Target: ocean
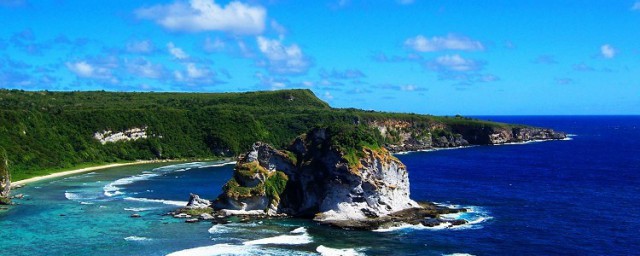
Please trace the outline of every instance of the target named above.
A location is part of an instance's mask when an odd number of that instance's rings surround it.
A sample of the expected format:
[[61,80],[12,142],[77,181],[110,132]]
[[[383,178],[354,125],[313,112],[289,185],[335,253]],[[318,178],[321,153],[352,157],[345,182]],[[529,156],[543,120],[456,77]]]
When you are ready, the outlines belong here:
[[[201,222],[190,224],[163,214],[185,204],[191,192],[210,199],[215,198],[232,173],[233,165],[203,162],[172,164],[154,164],[116,168],[34,183],[13,192],[24,194],[24,199],[14,201],[20,204],[0,213],[0,255],[306,255],[635,255],[640,254],[640,172],[640,116],[566,116],[556,117],[522,116],[518,117],[492,116],[483,119],[553,128],[571,134],[570,140],[494,146],[483,146],[396,155],[409,169],[412,199],[470,208],[472,212],[445,216],[449,218],[466,219],[471,223],[455,228],[429,228],[408,226],[392,230],[364,231],[349,231],[323,226],[308,220],[293,219],[238,222],[222,225]],[[141,214],[141,218],[130,218],[133,213]]]

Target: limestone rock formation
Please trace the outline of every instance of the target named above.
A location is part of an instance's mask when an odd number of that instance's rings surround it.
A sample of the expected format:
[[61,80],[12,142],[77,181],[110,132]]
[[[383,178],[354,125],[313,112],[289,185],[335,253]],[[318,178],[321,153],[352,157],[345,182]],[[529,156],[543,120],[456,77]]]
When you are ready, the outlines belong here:
[[186,206],[187,209],[192,209],[205,208],[210,206],[211,204],[209,200],[203,199],[198,196],[200,195],[195,194],[191,193],[193,194],[190,194],[190,197]]
[[379,217],[402,210],[419,207],[417,203],[410,199],[408,174],[405,166],[385,149],[363,147],[356,153],[358,157],[354,159],[332,143],[332,134],[323,128],[317,128],[302,136],[297,138],[287,150],[278,150],[266,144],[256,143],[248,153],[240,157],[236,166],[233,177],[224,187],[223,192],[213,204],[214,209],[234,213],[263,212],[267,214],[285,214],[291,216],[312,217],[319,221],[338,220],[355,220]]
[[2,148],[0,148],[0,204],[11,204],[9,199],[11,186],[10,175],[8,167],[8,161],[6,151]]

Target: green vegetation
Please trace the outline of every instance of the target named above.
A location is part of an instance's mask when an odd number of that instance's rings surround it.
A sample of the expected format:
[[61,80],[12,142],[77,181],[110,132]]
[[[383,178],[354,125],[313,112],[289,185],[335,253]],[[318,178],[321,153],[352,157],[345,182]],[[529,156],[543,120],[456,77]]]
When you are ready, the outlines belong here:
[[213,209],[209,207],[204,207],[202,208],[182,208],[177,212],[182,213],[184,213],[195,217],[205,213],[211,214],[213,213]]
[[[425,115],[374,112],[354,109],[335,109],[319,99],[309,90],[289,90],[266,92],[225,93],[130,93],[97,91],[93,92],[64,92],[0,90],[0,146],[7,150],[12,168],[11,173],[14,180],[19,180],[81,165],[90,165],[146,159],[184,159],[226,157],[235,156],[248,150],[255,141],[262,141],[280,148],[285,147],[297,136],[319,125],[336,125],[337,143],[349,150],[360,146],[377,147],[384,144],[397,142],[397,135],[382,139],[376,134],[361,131],[364,127],[358,126],[352,131],[339,131],[355,124],[366,124],[370,121],[392,119],[401,120],[411,123],[414,128],[428,130],[436,124],[470,124],[486,126],[497,126],[503,124],[458,118],[437,117]],[[148,138],[134,141],[124,141],[102,144],[94,137],[94,133],[106,131],[121,132],[129,129],[145,127]]]
[[327,127],[326,130],[330,145],[337,148],[340,152],[344,152],[344,158],[352,168],[357,166],[360,158],[364,157],[364,148],[375,150],[379,149],[383,145],[385,140],[377,129],[364,125],[355,125],[335,124]]
[[279,202],[280,196],[285,190],[288,179],[287,175],[283,172],[277,171],[266,179],[264,183],[266,195],[271,199],[271,203]]

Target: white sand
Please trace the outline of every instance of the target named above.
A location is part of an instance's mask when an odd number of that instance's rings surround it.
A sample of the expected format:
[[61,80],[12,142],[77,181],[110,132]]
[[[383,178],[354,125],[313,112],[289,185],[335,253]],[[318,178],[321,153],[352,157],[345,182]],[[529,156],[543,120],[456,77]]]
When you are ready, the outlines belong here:
[[83,173],[98,170],[116,167],[120,167],[125,166],[151,163],[170,162],[172,161],[145,160],[143,161],[139,161],[127,163],[117,163],[98,166],[90,167],[79,169],[60,172],[55,173],[47,175],[34,177],[27,179],[22,180],[13,182],[11,182],[11,187],[26,185],[26,184],[48,179],[50,179],[64,176]]

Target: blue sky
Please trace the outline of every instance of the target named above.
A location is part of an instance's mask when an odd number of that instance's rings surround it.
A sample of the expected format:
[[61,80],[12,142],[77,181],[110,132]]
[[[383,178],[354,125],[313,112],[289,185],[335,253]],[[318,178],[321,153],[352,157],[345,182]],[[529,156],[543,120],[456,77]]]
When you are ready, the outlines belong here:
[[227,92],[297,88],[308,88],[335,107],[351,107],[387,111],[423,113],[442,115],[505,115],[640,114],[640,1],[550,1],[328,0],[308,1],[266,0],[221,1],[207,0],[175,1],[132,1],[0,0],[0,88],[35,90],[181,91],[188,92]]

